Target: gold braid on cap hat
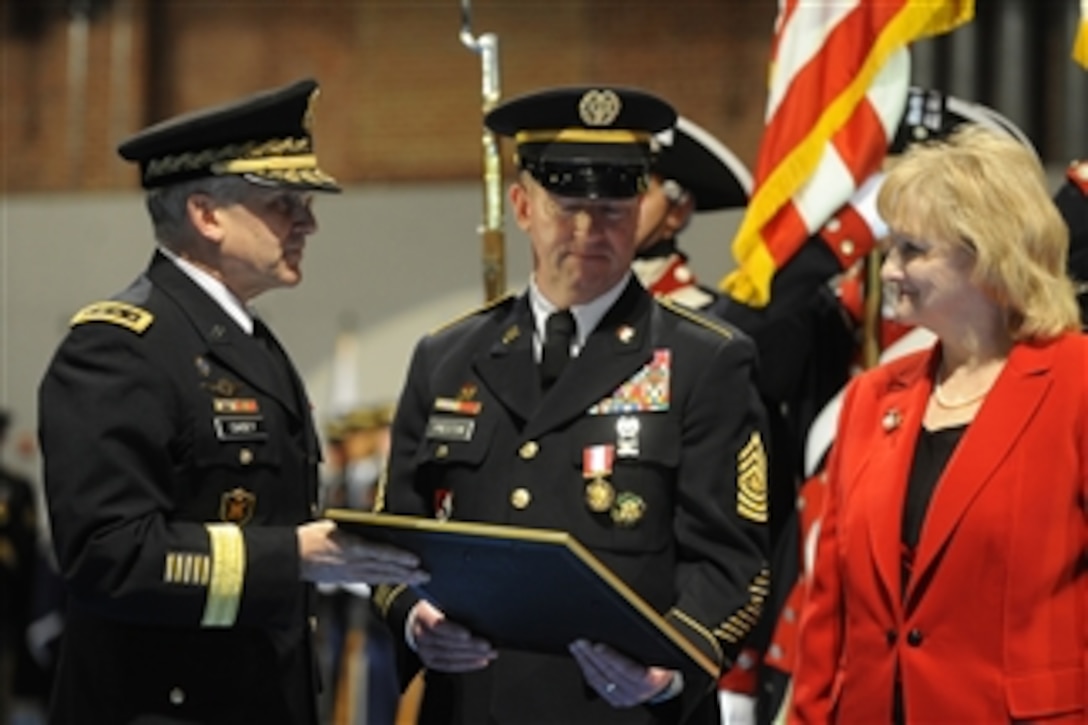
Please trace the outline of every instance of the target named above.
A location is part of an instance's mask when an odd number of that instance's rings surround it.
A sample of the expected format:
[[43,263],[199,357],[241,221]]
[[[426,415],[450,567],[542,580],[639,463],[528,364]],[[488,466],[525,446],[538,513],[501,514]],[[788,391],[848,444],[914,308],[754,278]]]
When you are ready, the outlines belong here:
[[597,129],[568,128],[551,130],[543,129],[518,131],[514,137],[517,144],[542,143],[599,143],[632,144],[642,143],[647,144],[652,140],[652,134],[642,131],[623,129]]
[[166,156],[148,162],[144,177],[149,180],[182,172],[208,168],[214,174],[256,173],[273,177],[277,171],[292,170],[316,170],[316,158],[312,153],[312,142],[308,137],[273,139],[261,142],[248,142]]

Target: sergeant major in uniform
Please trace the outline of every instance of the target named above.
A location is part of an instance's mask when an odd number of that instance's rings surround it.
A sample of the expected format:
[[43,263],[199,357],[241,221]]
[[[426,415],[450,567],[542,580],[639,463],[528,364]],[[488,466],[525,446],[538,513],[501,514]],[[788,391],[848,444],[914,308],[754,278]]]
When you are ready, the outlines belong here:
[[134,136],[119,147],[122,157],[139,163],[158,247],[146,272],[118,296],[78,311],[40,387],[40,434],[45,464],[45,485],[56,551],[69,593],[69,609],[50,718],[56,724],[191,723],[272,723],[316,725],[316,673],[311,643],[312,582],[361,580],[419,582],[415,556],[343,536],[330,521],[311,521],[316,506],[318,449],[307,398],[297,373],[276,340],[247,305],[257,294],[300,281],[303,247],[316,226],[310,193],[339,189],[317,165],[310,128],[317,83],[307,80],[164,122]]
[[[424,338],[416,348],[393,427],[392,452],[383,493],[384,510],[396,513],[567,530],[724,670],[759,615],[767,584],[765,417],[752,381],[755,348],[738,331],[671,304],[656,302],[631,274],[639,207],[650,169],[652,135],[673,125],[676,112],[662,100],[633,88],[556,88],[510,100],[487,115],[487,127],[516,141],[520,172],[509,193],[516,220],[532,241],[533,273],[527,292],[501,301]],[[427,668],[422,721],[460,723],[718,723],[717,701],[712,679],[633,661],[602,643],[575,641],[564,656],[492,648],[405,587],[382,587],[374,599],[396,633],[404,635],[411,665]]]

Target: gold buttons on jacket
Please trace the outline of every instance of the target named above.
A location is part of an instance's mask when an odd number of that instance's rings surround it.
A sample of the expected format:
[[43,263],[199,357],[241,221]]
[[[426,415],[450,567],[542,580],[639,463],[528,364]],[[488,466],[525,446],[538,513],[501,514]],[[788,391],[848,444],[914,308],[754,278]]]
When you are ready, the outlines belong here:
[[446,458],[449,454],[449,446],[445,444],[441,444],[436,447],[435,452],[435,458]]
[[242,448],[239,452],[239,462],[243,465],[249,465],[253,461],[254,455],[251,449],[247,448]]
[[532,497],[528,489],[524,488],[517,488],[512,491],[510,497],[510,503],[515,509],[524,510],[530,505]]
[[535,441],[528,441],[522,445],[519,450],[519,456],[525,460],[530,460],[534,458],[539,451],[539,444]]
[[173,687],[169,693],[169,699],[170,703],[176,706],[180,706],[185,702],[186,696],[184,691],[179,687]]

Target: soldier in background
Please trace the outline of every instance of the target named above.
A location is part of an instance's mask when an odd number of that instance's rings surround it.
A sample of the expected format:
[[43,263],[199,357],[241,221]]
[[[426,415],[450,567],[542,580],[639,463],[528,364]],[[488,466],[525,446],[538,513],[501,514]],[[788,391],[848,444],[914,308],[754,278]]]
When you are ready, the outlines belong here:
[[699,282],[688,263],[688,255],[681,250],[678,236],[689,224],[694,214],[740,208],[747,204],[752,182],[750,172],[733,152],[704,129],[685,117],[678,117],[675,127],[655,136],[659,147],[652,166],[649,185],[643,196],[637,233],[637,249],[632,268],[642,285],[655,296],[663,296],[691,308],[718,314],[724,301],[720,292]]
[[[31,481],[4,465],[0,459],[0,723],[8,723],[12,717],[14,701],[19,694],[16,686],[17,676],[24,675],[32,663],[27,649],[26,632],[30,620],[37,552],[38,529],[37,510],[34,487]],[[0,453],[3,452],[11,422],[11,414],[6,410],[0,409]]]
[[377,404],[369,406],[360,406],[332,421],[327,430],[327,436],[330,442],[335,444],[340,461],[339,473],[328,484],[325,497],[327,507],[346,508],[369,511],[373,508],[378,479],[387,459],[389,448],[389,430],[392,420],[393,408],[392,404]]
[[[321,587],[323,653],[330,688],[322,703],[334,725],[365,723],[369,725],[392,725],[401,692],[397,678],[393,640],[385,623],[369,609],[370,588],[364,585]],[[394,406],[386,403],[357,407],[329,422],[326,428],[327,458],[333,469],[326,483],[323,498],[325,507],[369,511],[373,509],[379,479],[388,457],[390,430]]]
[[1069,228],[1070,236],[1070,247],[1068,263],[1069,272],[1074,281],[1081,313],[1082,324],[1088,329],[1088,160],[1079,160],[1069,164],[1064,183],[1055,195],[1054,200]]

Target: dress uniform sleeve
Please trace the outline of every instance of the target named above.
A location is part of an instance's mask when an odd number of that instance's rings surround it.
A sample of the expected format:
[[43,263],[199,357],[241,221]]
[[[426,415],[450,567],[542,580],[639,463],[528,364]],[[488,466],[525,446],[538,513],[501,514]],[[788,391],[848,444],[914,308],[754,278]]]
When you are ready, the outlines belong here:
[[762,445],[766,435],[766,415],[753,382],[754,347],[749,339],[740,336],[721,341],[711,362],[700,372],[697,384],[691,390],[689,400],[681,401],[685,408],[674,527],[678,551],[677,601],[666,617],[724,668],[731,665],[759,617],[767,591],[768,561],[766,466],[766,453]]
[[176,461],[194,425],[193,411],[185,409],[167,374],[148,357],[138,335],[108,323],[76,326],[62,344],[39,389],[40,436],[44,460],[44,477],[56,553],[75,605],[101,617],[139,623],[216,628],[247,624],[274,625],[293,621],[302,605],[296,532],[290,527],[245,530],[233,524],[177,520]]
[[815,561],[810,585],[800,616],[797,656],[794,671],[790,722],[805,723],[829,723],[837,692],[839,662],[842,645],[844,611],[837,534],[842,495],[840,469],[840,461],[845,438],[843,428],[850,419],[857,388],[856,382],[850,384],[845,395],[836,441],[830,453],[826,474],[829,485],[821,517],[815,525],[819,527]]

